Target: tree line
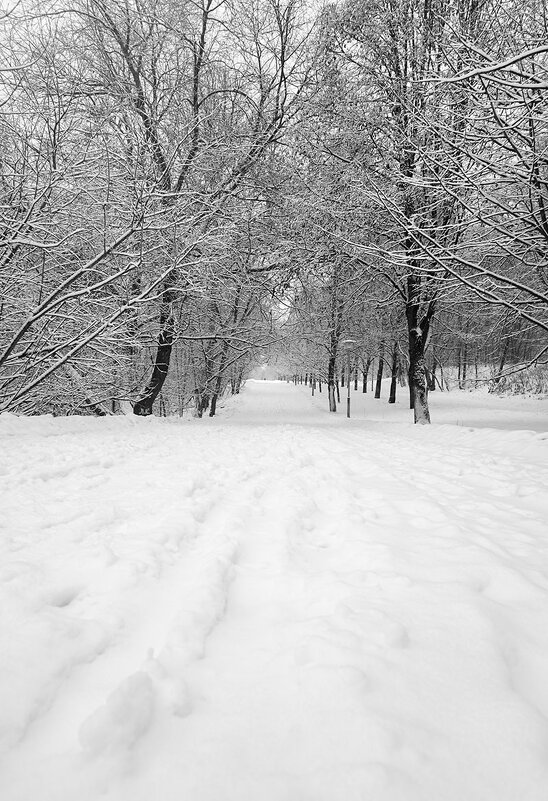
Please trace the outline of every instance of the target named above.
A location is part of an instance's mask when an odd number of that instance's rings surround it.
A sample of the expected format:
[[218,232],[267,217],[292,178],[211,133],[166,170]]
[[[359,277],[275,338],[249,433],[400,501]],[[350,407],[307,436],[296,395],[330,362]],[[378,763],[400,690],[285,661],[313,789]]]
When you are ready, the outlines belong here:
[[266,352],[277,358],[282,371],[323,379],[332,410],[349,353],[365,387],[373,363],[407,386],[415,422],[429,422],[428,391],[444,386],[443,368],[457,367],[461,384],[484,377],[487,364],[495,386],[517,371],[541,369],[548,351],[547,36],[545,3],[478,0],[354,0],[313,10],[297,0],[54,0],[47,4],[25,0],[2,12],[0,68],[0,410],[29,414],[47,412],[108,414],[130,409],[136,414],[213,414],[224,392],[238,392],[249,371]]

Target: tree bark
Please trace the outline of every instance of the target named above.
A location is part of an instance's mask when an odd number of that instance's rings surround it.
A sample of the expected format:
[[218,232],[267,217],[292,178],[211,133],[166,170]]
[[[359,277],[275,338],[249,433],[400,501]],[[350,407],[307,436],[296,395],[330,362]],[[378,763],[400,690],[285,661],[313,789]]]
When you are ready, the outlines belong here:
[[497,374],[494,380],[495,384],[499,384],[502,378],[503,371],[505,366],[507,356],[509,348],[510,339],[507,337],[504,344],[503,350],[502,350],[498,366]]
[[363,393],[367,393],[367,387],[368,375],[372,360],[373,359],[369,358],[363,364],[362,378],[363,376],[362,391]]
[[432,369],[429,375],[428,386],[429,391],[436,391],[436,375],[438,364],[437,358],[434,356],[432,365]]
[[[428,390],[426,378],[426,364],[425,353],[431,321],[434,311],[434,301],[429,302],[425,313],[421,316],[419,303],[417,299],[418,286],[415,284],[410,286],[406,306],[406,315],[408,327],[409,347],[409,378],[410,398],[414,414],[414,422],[421,424],[430,424],[430,416],[428,404]],[[407,280],[412,283],[417,280],[414,275]]]
[[466,340],[463,347],[462,368],[462,389],[466,388],[467,373],[468,353],[468,344]]
[[389,398],[388,403],[393,405],[396,401],[397,380],[398,364],[398,344],[395,340],[394,344],[392,356],[391,373],[391,381]]
[[167,377],[170,363],[174,338],[174,330],[175,322],[171,306],[171,297],[165,298],[160,318],[160,332],[151,379],[145,389],[141,398],[134,404],[133,411],[136,416],[148,416],[152,414],[153,404],[160,393]]
[[223,375],[228,353],[228,343],[225,341],[222,348],[221,356],[217,370],[217,375],[211,401],[209,415],[211,417],[215,416],[217,403],[220,394],[222,389],[222,383]]
[[374,397],[376,399],[380,399],[381,393],[382,382],[384,366],[384,343],[381,342],[380,346],[378,367],[376,381]]
[[336,357],[333,353],[329,358],[328,363],[327,377],[329,410],[331,412],[336,412],[337,408],[335,396],[335,371]]

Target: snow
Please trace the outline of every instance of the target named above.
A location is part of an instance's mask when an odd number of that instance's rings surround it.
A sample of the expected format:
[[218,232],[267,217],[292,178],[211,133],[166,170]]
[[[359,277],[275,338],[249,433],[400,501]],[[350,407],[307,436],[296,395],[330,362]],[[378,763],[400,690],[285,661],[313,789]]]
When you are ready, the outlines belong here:
[[307,389],[272,381],[253,381],[213,419],[68,418],[0,416],[0,622],[0,796],[3,801],[181,801],[485,801],[546,800],[548,791],[548,426],[545,401],[462,393],[432,394],[434,426],[412,427],[403,397],[395,407],[355,393],[352,420],[325,412],[325,394],[311,398]]
[[[429,399],[433,421],[437,424],[444,424],[480,428],[489,428],[513,430],[530,430],[542,433],[548,429],[548,398],[544,396],[509,396],[489,394],[487,387],[483,386],[482,390],[472,391],[430,392]],[[386,403],[389,393],[389,379],[384,379],[381,400],[375,400],[370,392],[365,396],[360,392],[354,393],[352,387],[352,404],[358,414],[371,420],[409,423],[408,390],[398,387],[398,398],[395,407]],[[346,404],[346,396],[343,400]]]

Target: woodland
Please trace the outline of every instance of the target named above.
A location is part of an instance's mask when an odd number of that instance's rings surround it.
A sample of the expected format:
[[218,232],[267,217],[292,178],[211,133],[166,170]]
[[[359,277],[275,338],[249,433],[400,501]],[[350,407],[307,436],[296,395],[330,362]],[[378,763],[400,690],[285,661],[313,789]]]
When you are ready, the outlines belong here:
[[392,391],[406,384],[414,422],[429,423],[428,392],[446,390],[450,379],[462,389],[487,384],[492,391],[546,392],[548,341],[548,23],[545,0],[349,0],[321,6],[297,0],[25,0],[2,5],[0,31],[0,411],[26,415],[57,414],[214,415],[223,395],[237,392],[251,371],[269,363],[280,377],[322,388],[333,412],[344,381],[371,392],[371,377],[392,376]]

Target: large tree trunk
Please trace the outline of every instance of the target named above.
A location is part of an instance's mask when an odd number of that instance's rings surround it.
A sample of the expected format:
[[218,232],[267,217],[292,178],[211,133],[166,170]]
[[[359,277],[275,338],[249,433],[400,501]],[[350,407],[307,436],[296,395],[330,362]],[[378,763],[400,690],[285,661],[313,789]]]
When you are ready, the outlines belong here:
[[423,424],[430,423],[430,417],[428,403],[428,391],[426,377],[426,368],[424,350],[424,336],[420,329],[413,328],[409,332],[409,353],[410,361],[409,372],[410,396],[412,399],[414,414],[414,422]]
[[408,297],[409,299],[406,305],[406,315],[408,327],[409,345],[409,387],[415,423],[426,424],[430,423],[430,417],[428,403],[428,391],[426,375],[426,363],[425,354],[430,326],[430,322],[434,312],[434,303],[430,302],[425,313],[421,316],[419,303],[413,301],[417,286],[411,286]]
[[168,374],[174,338],[175,322],[171,305],[171,292],[167,289],[168,297],[163,301],[160,319],[160,332],[151,379],[145,389],[141,398],[134,404],[133,411],[135,415],[147,416],[152,414],[153,404],[161,391]]

